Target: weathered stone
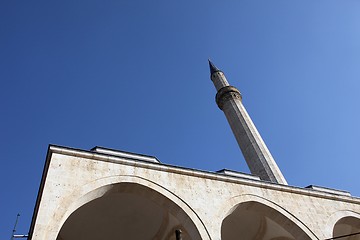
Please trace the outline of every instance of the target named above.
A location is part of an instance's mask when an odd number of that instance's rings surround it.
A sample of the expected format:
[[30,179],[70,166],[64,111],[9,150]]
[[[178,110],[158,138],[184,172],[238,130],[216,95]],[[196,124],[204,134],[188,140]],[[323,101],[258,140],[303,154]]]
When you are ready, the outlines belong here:
[[[181,228],[183,239],[224,240],[231,239],[246,228],[246,232],[241,239],[251,239],[252,233],[261,239],[268,240],[278,237],[282,239],[324,239],[333,237],[334,227],[338,233],[345,231],[343,225],[353,230],[357,230],[356,224],[360,222],[360,199],[318,190],[281,185],[245,177],[238,177],[171,166],[149,161],[137,160],[136,154],[132,154],[132,159],[99,153],[55,146],[50,146],[32,223],[29,240],[62,240],[82,239],[77,234],[100,234],[105,237],[118,233],[117,229],[121,229],[123,234],[120,239],[175,239],[174,231]],[[147,233],[154,232],[153,236],[143,238],[125,235],[131,231]],[[87,240],[102,239],[89,236]],[[335,223],[342,219],[341,225]]]
[[239,91],[235,87],[230,86],[223,73],[223,72],[216,68],[217,72],[211,69],[216,67],[210,62],[211,78],[217,90],[216,98],[216,102],[219,107],[224,113],[228,121],[236,139],[248,166],[252,174],[259,176],[263,180],[287,185],[287,183],[284,177],[259,133],[256,128],[242,103],[242,97]]

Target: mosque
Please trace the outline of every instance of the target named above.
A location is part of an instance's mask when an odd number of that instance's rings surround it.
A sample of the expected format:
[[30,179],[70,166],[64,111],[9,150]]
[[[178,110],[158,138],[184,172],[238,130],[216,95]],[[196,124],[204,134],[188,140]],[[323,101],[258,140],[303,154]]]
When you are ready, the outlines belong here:
[[209,61],[211,79],[217,91],[216,102],[219,108],[224,112],[250,170],[251,174],[246,174],[225,169],[217,172],[209,172],[163,164],[155,157],[100,147],[95,147],[89,151],[53,145],[49,146],[43,173],[28,238],[32,240],[93,240],[108,239],[141,240],[238,240],[324,240],[337,239],[360,240],[360,198],[352,197],[349,192],[315,186],[309,186],[305,188],[289,186],[242,103],[242,96],[238,89],[229,84],[223,72]]

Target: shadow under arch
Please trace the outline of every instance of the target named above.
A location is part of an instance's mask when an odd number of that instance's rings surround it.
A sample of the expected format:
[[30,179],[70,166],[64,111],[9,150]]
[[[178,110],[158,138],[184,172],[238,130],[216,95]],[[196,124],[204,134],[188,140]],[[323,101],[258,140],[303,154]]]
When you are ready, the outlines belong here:
[[[331,215],[328,222],[329,222],[329,226],[331,226],[331,233],[333,238],[340,238],[346,240],[346,239],[351,240],[360,240],[360,227],[360,214],[352,211],[345,210],[343,211],[338,211]],[[346,236],[348,237],[340,237],[342,236]]]
[[318,239],[312,231],[304,224],[292,214],[277,204],[259,196],[248,194],[232,197],[224,206],[222,210],[225,214],[223,214],[221,229],[221,239],[226,240],[235,239],[241,237],[241,239],[276,240],[285,240],[302,239],[307,240],[314,239]]
[[204,226],[193,210],[182,200],[174,194],[161,186],[146,179],[134,176],[116,176],[94,181],[76,190],[79,196],[62,214],[57,236],[57,240],[85,239],[89,240],[94,239],[104,239],[118,237],[125,239],[175,239],[175,229],[182,229],[183,233],[183,239],[210,239]]

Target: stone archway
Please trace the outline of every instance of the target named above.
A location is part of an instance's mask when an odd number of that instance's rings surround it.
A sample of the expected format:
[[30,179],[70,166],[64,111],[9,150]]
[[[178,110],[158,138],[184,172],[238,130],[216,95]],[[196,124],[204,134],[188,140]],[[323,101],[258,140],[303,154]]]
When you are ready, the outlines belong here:
[[175,229],[182,229],[183,240],[192,239],[201,239],[199,232],[195,225],[183,209],[168,198],[153,189],[137,183],[119,183],[102,187],[106,190],[97,190],[104,193],[100,197],[88,202],[77,209],[67,218],[58,235],[57,240],[71,240],[84,239],[88,240],[107,239],[150,239],[167,240],[175,239]]
[[[359,220],[360,222],[360,214],[351,210],[338,210],[340,211],[333,212],[328,218],[327,223],[325,227],[325,238],[330,239],[332,238],[341,236],[351,234],[350,232],[355,232],[358,225],[357,224]],[[338,238],[341,240],[346,239],[346,238]],[[354,239],[354,237],[352,238],[347,238],[349,239]]]
[[342,236],[346,236],[348,237],[343,237],[340,239],[345,240],[360,240],[360,219],[352,216],[348,216],[340,219],[335,223],[333,230],[333,238],[338,238]]
[[306,240],[315,239],[317,238],[299,221],[280,207],[259,197],[253,196],[242,196],[241,198],[248,200],[239,203],[234,206],[223,220],[221,228],[221,239],[225,240],[239,239],[250,240],[296,240],[302,239]]

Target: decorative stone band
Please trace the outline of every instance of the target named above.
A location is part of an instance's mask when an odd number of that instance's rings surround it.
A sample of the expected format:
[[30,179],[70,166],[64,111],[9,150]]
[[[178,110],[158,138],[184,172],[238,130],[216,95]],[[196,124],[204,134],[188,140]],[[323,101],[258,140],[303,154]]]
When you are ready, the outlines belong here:
[[216,95],[216,102],[218,106],[221,110],[223,110],[223,106],[225,102],[231,99],[239,99],[240,101],[242,100],[242,96],[238,89],[232,86],[226,86],[220,89],[219,90]]

